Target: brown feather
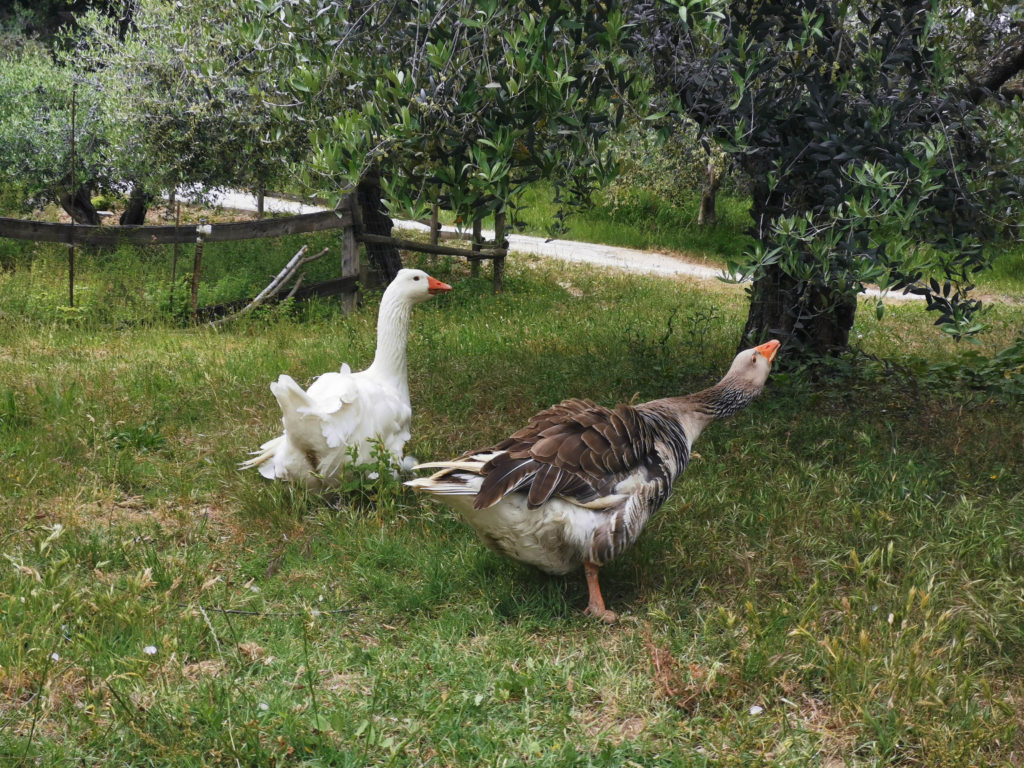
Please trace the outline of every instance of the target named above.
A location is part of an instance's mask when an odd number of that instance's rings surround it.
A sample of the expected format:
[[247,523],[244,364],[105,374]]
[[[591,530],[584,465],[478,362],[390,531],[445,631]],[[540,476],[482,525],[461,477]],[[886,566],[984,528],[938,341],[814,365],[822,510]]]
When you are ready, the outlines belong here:
[[493,460],[484,469],[484,473],[480,488],[474,500],[474,508],[481,509],[489,507],[514,490],[527,478],[536,472],[537,466],[533,461],[521,462],[504,462],[496,465]]
[[527,500],[529,508],[535,508],[547,502],[555,492],[563,475],[562,470],[551,464],[542,466],[535,474],[531,484]]
[[519,489],[527,490],[529,507],[539,506],[555,495],[562,495],[585,503],[608,493],[623,476],[637,467],[639,456],[653,451],[653,441],[643,419],[634,407],[622,404],[612,410],[587,400],[570,399],[534,415],[529,424],[489,450],[502,451],[481,469],[483,480],[473,505],[477,510],[489,507],[505,495]]

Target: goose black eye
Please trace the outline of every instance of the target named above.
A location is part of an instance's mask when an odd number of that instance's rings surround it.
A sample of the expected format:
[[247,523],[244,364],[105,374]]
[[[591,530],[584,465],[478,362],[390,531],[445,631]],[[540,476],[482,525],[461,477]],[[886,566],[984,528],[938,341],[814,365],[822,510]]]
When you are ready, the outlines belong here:
[[420,277],[418,276],[414,276],[414,281],[419,281],[420,279]]

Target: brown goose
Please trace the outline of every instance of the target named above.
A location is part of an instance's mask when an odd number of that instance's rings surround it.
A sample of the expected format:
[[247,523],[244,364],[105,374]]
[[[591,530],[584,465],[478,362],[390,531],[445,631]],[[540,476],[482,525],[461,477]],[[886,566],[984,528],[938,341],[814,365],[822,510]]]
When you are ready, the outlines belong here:
[[781,343],[774,340],[737,354],[727,374],[713,387],[685,396],[660,399],[637,405],[620,404],[610,409],[582,399],[569,399],[535,415],[529,425],[493,447],[468,452],[453,460],[422,464],[415,468],[439,468],[435,474],[405,483],[415,489],[429,493],[459,512],[489,548],[553,574],[564,574],[583,565],[589,590],[588,613],[610,623],[617,617],[605,607],[598,580],[598,569],[634,543],[650,517],[668,499],[673,483],[688,464],[692,444],[707,424],[741,410],[761,392]]

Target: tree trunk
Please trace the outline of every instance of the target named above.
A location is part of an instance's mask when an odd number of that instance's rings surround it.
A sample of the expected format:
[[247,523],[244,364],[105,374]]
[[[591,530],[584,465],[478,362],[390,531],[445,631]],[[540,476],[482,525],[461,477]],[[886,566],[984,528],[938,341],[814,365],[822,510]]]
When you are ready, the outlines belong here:
[[100,218],[96,209],[91,202],[91,190],[86,186],[76,188],[73,195],[65,192],[61,194],[59,202],[64,211],[72,218],[75,223],[89,225],[100,225]]
[[[363,227],[367,233],[390,237],[393,229],[393,222],[387,213],[382,201],[382,196],[379,169],[375,166],[366,171],[357,186],[357,201],[360,207]],[[402,267],[401,257],[397,249],[390,245],[366,243],[366,249],[371,265],[390,283]]]
[[716,203],[718,190],[721,184],[721,178],[714,168],[713,162],[709,161],[706,167],[706,179],[701,198],[698,219],[698,226],[707,227],[714,227],[717,223]]
[[148,207],[154,197],[146,193],[140,185],[134,185],[130,194],[126,208],[120,217],[119,222],[122,226],[137,225],[139,226],[144,225]]
[[974,104],[979,104],[990,94],[996,92],[1009,81],[1017,76],[1024,68],[1024,27],[1019,27],[1011,38],[1003,42],[988,61],[969,77],[968,97]]
[[[787,349],[786,361],[838,355],[847,349],[857,307],[856,297],[798,281],[783,272],[778,264],[770,264],[750,288],[750,307],[740,346],[742,350],[771,338],[778,338]],[[772,246],[770,222],[783,212],[785,203],[774,195],[767,181],[767,169],[754,157],[745,167],[753,182],[751,192],[751,214],[754,224],[751,234],[768,248]]]
[[801,357],[816,357],[833,356],[847,349],[857,307],[856,298],[830,291],[821,287],[799,283],[785,273],[776,265],[769,265],[763,276],[755,281],[750,290],[751,302],[740,348],[747,348],[770,337],[777,338]]

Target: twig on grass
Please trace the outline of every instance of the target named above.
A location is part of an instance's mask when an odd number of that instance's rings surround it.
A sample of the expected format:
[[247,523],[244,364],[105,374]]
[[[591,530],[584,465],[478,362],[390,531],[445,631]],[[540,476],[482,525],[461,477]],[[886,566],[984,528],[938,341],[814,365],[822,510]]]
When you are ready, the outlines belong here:
[[26,761],[33,742],[36,729],[39,719],[41,711],[42,695],[50,668],[51,664],[54,660],[55,653],[51,653],[46,655],[42,674],[40,678],[39,687],[35,693],[32,719],[30,732],[26,740],[25,747],[22,757],[22,764]]
[[[227,664],[219,639],[206,611],[200,605],[200,611],[214,641],[218,656],[223,664]],[[237,748],[234,736],[234,727],[231,709],[231,697],[227,696],[226,701],[228,733],[233,753],[237,755]],[[236,763],[238,763],[237,756]]]
[[349,614],[356,612],[357,608],[345,608],[324,610],[314,609],[303,611],[278,612],[268,611],[252,611],[236,609],[228,609],[184,603],[175,603],[178,607],[189,608],[197,608],[201,611],[221,613],[221,614],[251,616],[265,618],[291,618],[301,616],[312,616]]

